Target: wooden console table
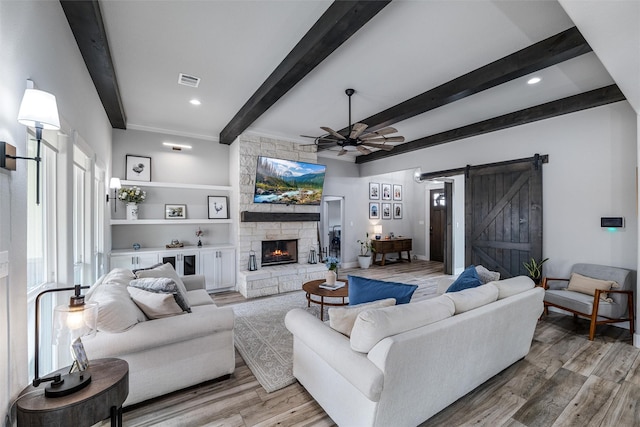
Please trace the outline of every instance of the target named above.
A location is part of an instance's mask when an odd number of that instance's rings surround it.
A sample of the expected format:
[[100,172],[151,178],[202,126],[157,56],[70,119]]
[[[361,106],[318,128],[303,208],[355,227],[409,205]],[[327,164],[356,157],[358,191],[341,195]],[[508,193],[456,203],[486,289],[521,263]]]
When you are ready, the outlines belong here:
[[[412,239],[408,238],[392,238],[394,239],[376,240],[371,240],[372,247],[374,251],[373,254],[373,262],[378,264],[384,267],[387,253],[398,253],[398,261],[403,261],[405,260],[411,262],[411,257],[410,252],[412,249]],[[407,252],[407,259],[402,258],[402,252]],[[378,255],[382,255],[382,259],[378,262],[377,259]]]
[[[128,395],[128,363],[124,360],[112,358],[91,360],[88,370],[93,378],[87,387],[66,396],[53,398],[44,396],[44,389],[47,383],[41,384],[42,393],[32,394],[37,388],[30,386],[26,388],[17,402],[17,423],[19,427],[26,426],[45,426],[49,427],[78,426],[91,426],[106,418],[110,418],[112,427],[122,426],[122,405]],[[63,374],[68,371],[68,367],[55,372]]]

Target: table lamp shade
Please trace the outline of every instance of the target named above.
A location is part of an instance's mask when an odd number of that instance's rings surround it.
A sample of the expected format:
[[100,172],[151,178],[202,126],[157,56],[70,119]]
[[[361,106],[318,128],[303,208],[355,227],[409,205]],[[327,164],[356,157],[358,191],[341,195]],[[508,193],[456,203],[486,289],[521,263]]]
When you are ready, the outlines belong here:
[[56,340],[56,344],[67,344],[72,342],[77,338],[96,335],[97,329],[98,303],[93,302],[89,302],[84,304],[82,308],[79,309],[65,304],[59,305],[54,308],[54,327]]

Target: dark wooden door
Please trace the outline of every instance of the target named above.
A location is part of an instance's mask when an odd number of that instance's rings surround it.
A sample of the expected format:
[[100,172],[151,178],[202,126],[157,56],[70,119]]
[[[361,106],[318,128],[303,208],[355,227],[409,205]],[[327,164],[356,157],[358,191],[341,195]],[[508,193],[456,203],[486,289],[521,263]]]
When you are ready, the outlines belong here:
[[444,262],[444,242],[445,218],[446,210],[444,190],[438,190],[430,190],[430,260]]
[[527,159],[522,161],[508,162],[469,170],[465,185],[465,257],[466,265],[482,265],[491,270],[499,271],[504,278],[527,274],[523,264],[531,258],[540,259],[542,254],[542,164]]

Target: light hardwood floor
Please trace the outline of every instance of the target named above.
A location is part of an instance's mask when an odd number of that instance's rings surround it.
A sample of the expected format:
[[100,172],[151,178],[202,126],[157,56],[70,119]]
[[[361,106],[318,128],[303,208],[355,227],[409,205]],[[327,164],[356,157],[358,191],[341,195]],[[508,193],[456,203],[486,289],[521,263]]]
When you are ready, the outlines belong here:
[[[510,427],[577,426],[640,426],[640,350],[630,345],[629,331],[609,326],[599,327],[595,341],[587,340],[588,324],[585,320],[574,321],[573,317],[557,314],[552,314],[539,321],[530,353],[527,357],[508,368],[421,425],[424,426],[506,426]],[[125,410],[124,426],[135,426],[331,426],[335,424],[305,390],[297,383],[272,393],[266,393],[236,351],[236,370],[228,380],[203,384]],[[383,278],[406,274],[430,277],[442,275],[441,263],[419,261],[357,271],[368,277]],[[235,291],[213,296],[217,305],[225,305],[243,302],[244,298]],[[350,270],[342,270],[340,276],[348,274]],[[455,376],[455,367],[450,370]]]

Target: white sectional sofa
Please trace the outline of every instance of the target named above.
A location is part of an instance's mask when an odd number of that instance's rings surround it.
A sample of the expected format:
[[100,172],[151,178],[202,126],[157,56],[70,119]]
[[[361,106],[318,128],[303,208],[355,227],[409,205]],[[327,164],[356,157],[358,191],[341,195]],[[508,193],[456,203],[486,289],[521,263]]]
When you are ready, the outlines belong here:
[[[149,320],[139,314],[133,325],[122,332],[99,331],[94,337],[82,338],[89,361],[100,358],[114,357],[126,360],[129,365],[129,396],[123,405],[127,406],[233,373],[235,368],[234,337],[234,313],[230,307],[217,307],[207,293],[203,276],[181,277],[186,289],[186,295],[192,312],[173,316]],[[98,328],[113,315],[119,317],[112,322],[120,322],[129,312],[133,303],[128,297],[127,286],[134,276],[130,270],[115,269],[97,282],[87,294],[87,300],[98,299],[101,305],[98,323]],[[105,325],[103,329],[115,330],[124,327],[119,324],[114,326]],[[97,286],[109,286],[108,293],[97,290]]]
[[358,314],[349,338],[302,309],[294,309],[287,314],[285,324],[294,336],[294,375],[337,424],[343,426],[415,426],[426,420],[512,364],[526,356],[529,351],[537,321],[542,313],[544,290],[525,277],[517,277],[418,302],[363,311]]

